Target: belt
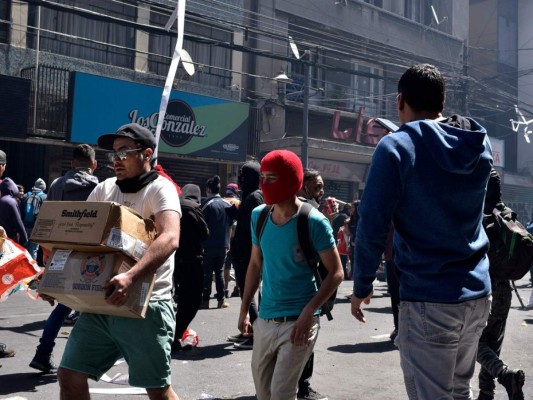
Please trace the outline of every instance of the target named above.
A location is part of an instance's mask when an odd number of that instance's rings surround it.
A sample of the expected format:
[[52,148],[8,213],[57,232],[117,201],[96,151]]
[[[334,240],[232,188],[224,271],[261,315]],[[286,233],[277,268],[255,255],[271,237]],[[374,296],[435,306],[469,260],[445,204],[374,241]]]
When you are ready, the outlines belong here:
[[[285,317],[266,318],[265,321],[270,322],[272,322],[276,324],[280,324],[284,322],[292,322],[296,321],[299,317],[300,316],[283,316]],[[312,318],[314,319],[319,317],[320,316],[316,315]]]
[[298,316],[283,316],[285,317],[280,317],[270,318],[264,319],[268,322],[272,322],[276,324],[279,324],[285,322],[291,322],[295,321],[300,317]]

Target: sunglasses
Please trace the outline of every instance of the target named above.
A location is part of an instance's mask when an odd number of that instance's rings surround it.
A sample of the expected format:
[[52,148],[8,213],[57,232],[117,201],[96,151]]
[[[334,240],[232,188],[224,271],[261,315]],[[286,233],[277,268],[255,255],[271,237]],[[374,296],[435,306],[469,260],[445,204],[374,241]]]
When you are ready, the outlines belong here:
[[116,159],[123,161],[127,158],[128,153],[130,153],[140,151],[144,149],[142,148],[135,148],[137,149],[133,149],[121,150],[116,152],[112,152],[106,153],[107,160],[111,162],[115,160]]

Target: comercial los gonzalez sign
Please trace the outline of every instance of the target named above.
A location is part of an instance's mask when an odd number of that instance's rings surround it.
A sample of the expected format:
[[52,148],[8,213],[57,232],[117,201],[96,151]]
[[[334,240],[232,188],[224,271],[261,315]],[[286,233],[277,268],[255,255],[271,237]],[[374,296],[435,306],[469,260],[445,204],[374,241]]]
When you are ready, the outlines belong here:
[[[245,103],[236,102],[178,91],[172,91],[163,125],[158,149],[159,153],[168,153],[235,161],[245,161],[247,143],[249,106]],[[154,133],[157,125],[158,110],[163,88],[76,72],[74,76],[74,92],[72,104],[71,135],[71,142],[95,144],[99,135],[106,133],[112,133],[123,124],[134,122],[146,127]]]

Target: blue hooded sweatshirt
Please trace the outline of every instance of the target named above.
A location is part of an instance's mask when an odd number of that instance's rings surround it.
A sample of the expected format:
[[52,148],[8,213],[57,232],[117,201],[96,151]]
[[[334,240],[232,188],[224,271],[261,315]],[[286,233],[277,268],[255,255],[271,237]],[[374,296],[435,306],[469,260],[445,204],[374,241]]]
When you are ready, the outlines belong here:
[[485,129],[472,119],[454,116],[446,121],[421,120],[404,124],[398,131],[383,138],[376,148],[358,212],[360,216],[357,232],[355,251],[354,292],[357,297],[364,298],[370,294],[373,288],[372,284],[384,250],[390,223],[395,223],[394,247],[395,261],[400,273],[400,300],[441,303],[458,303],[490,295],[487,252],[489,243],[482,226],[482,213],[487,184],[492,165],[491,149]]

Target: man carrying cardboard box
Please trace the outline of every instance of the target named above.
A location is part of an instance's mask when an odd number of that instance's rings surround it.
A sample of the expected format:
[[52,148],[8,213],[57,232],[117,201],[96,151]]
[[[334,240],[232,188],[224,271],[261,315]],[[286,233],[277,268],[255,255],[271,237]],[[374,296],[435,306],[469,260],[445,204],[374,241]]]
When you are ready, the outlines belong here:
[[71,332],[58,372],[61,399],[89,399],[88,378],[98,380],[115,362],[119,357],[124,356],[129,365],[129,381],[131,385],[145,388],[150,399],[179,399],[172,388],[170,376],[171,346],[174,337],[175,319],[171,301],[172,277],[174,266],[173,254],[179,244],[181,210],[177,191],[170,181],[158,175],[152,167],[152,157],[156,144],[153,133],[137,124],[128,124],[119,128],[116,133],[99,136],[98,145],[102,148],[113,151],[107,155],[113,165],[116,176],[99,184],[89,196],[88,201],[113,201],[127,206],[135,210],[145,218],[154,218],[158,235],[142,258],[129,270],[112,277],[106,286],[110,293],[106,301],[118,307],[126,303],[132,284],[145,275],[156,273],[156,280],[145,319],[129,318],[106,315],[83,313]]

